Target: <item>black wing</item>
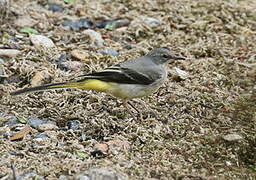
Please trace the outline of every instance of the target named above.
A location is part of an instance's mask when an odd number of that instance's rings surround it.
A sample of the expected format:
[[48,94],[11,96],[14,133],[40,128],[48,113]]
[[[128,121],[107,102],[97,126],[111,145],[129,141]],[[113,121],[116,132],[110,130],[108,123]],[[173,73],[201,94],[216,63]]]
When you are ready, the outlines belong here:
[[154,81],[154,79],[153,78],[128,68],[121,67],[118,65],[116,65],[108,68],[100,72],[96,72],[82,76],[80,77],[83,79],[76,81],[79,82],[89,79],[96,79],[108,82],[120,83],[125,84],[139,84],[148,85],[153,83]]

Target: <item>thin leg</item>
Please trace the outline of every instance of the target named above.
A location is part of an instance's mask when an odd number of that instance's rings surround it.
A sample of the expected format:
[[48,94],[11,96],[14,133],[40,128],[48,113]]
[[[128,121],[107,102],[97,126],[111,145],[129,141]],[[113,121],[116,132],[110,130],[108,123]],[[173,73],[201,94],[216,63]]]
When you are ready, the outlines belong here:
[[137,119],[129,108],[128,105],[127,100],[123,100],[123,104],[126,109],[127,109],[128,113],[132,116],[134,120]]
[[126,102],[135,110],[136,110],[139,115],[140,115],[140,119],[143,120],[143,114],[133,105],[130,101]]
[[140,112],[130,101],[127,101],[127,102],[133,109],[137,111],[137,113],[141,113]]

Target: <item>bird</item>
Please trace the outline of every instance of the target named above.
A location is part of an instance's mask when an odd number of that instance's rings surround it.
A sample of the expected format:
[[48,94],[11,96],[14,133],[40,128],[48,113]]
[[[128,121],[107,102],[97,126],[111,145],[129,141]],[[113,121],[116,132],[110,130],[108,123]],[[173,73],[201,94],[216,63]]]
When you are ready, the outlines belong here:
[[104,69],[100,71],[87,74],[79,76],[79,79],[70,81],[43,85],[19,90],[10,93],[11,96],[32,92],[50,90],[56,89],[73,88],[79,88],[85,90],[93,90],[106,93],[120,99],[122,99],[124,107],[127,109],[128,113],[132,115],[133,119],[135,117],[131,110],[129,109],[128,104],[137,110],[133,105],[129,103],[129,100],[136,98],[141,98],[149,95],[153,93],[159,89],[167,79],[167,64],[172,63],[178,60],[185,60],[184,57],[175,55],[168,47],[162,47],[154,49],[145,55],[137,58],[127,60],[117,64],[111,66]]

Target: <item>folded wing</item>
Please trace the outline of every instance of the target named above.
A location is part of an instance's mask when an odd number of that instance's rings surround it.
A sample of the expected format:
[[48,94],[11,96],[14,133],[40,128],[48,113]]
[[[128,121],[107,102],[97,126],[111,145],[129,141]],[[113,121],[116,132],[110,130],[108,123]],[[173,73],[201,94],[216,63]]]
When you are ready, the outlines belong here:
[[81,82],[85,80],[91,79],[95,79],[107,82],[121,83],[124,84],[139,84],[148,85],[154,82],[155,81],[153,78],[146,75],[130,69],[129,68],[121,67],[120,65],[116,65],[105,69],[102,71],[89,74],[83,76],[79,76],[83,79],[77,81],[77,82]]

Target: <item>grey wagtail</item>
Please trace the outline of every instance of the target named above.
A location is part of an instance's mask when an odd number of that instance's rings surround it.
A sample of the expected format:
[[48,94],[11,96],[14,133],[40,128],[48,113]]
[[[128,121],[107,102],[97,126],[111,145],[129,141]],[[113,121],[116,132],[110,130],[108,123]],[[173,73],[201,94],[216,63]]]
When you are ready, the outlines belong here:
[[115,65],[109,67],[101,71],[88,74],[79,77],[82,79],[75,81],[63,82],[51,84],[22,89],[11,93],[11,95],[19,95],[19,94],[37,91],[41,91],[54,89],[73,88],[78,88],[88,90],[93,90],[107,93],[115,97],[122,99],[125,107],[132,116],[134,118],[133,114],[128,107],[127,103],[130,99],[143,97],[149,95],[154,92],[164,83],[167,78],[167,74],[166,65],[177,60],[184,60],[184,57],[174,55],[168,48],[158,48],[153,50],[146,55],[138,58],[125,61]]

